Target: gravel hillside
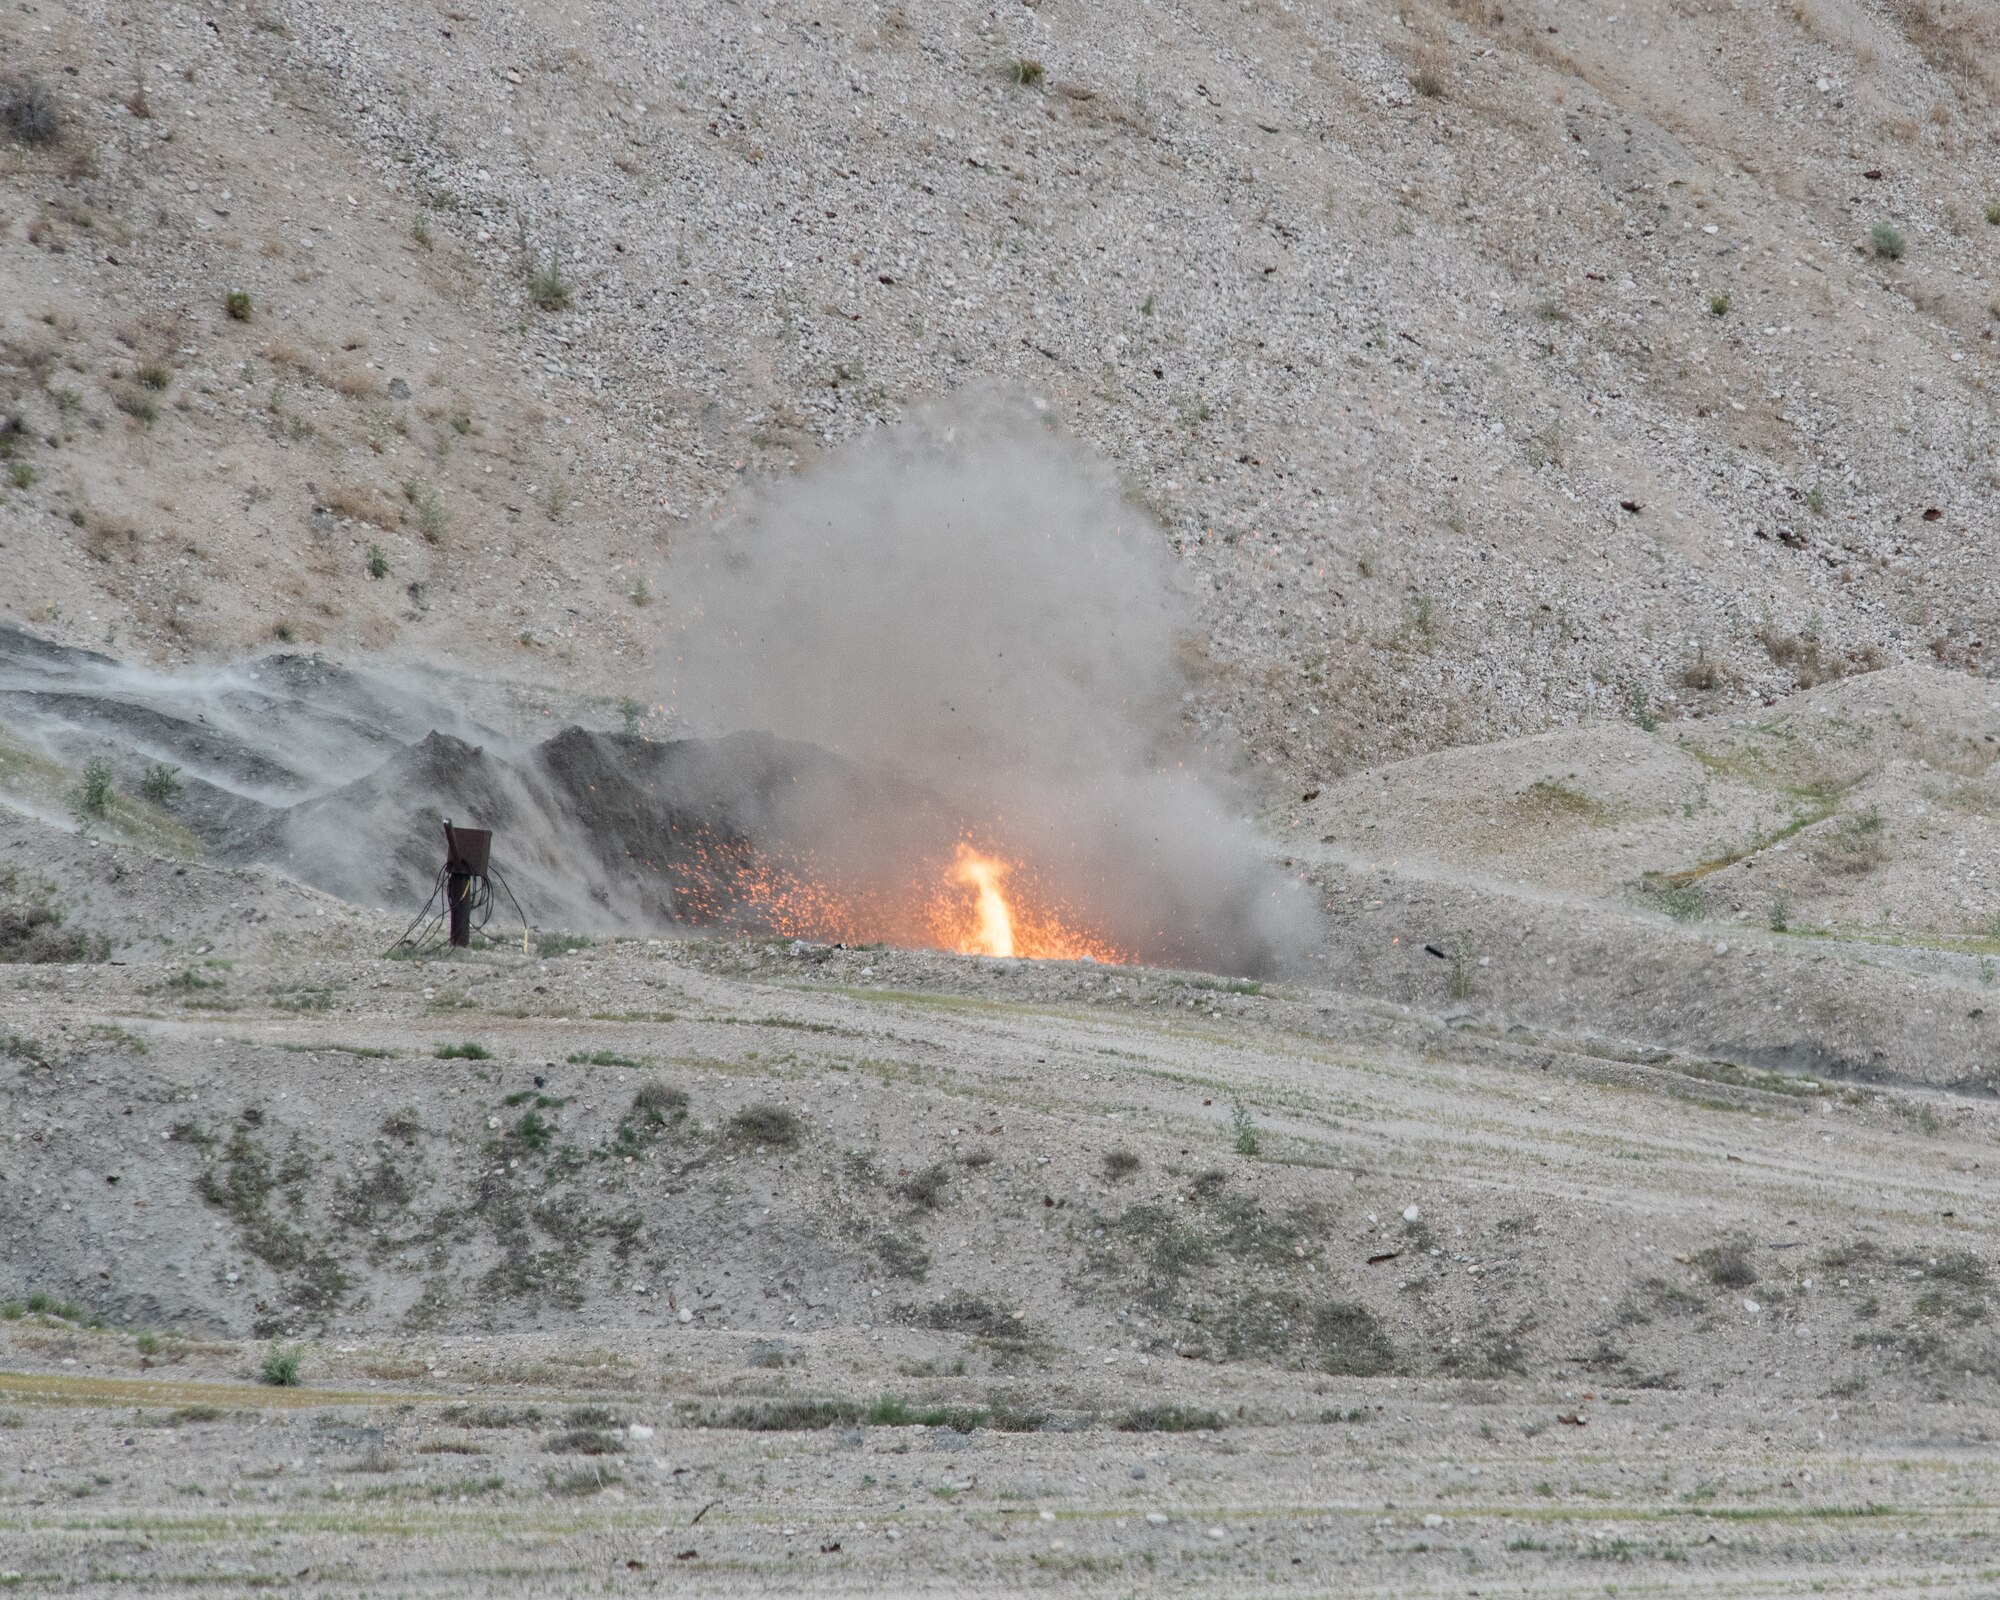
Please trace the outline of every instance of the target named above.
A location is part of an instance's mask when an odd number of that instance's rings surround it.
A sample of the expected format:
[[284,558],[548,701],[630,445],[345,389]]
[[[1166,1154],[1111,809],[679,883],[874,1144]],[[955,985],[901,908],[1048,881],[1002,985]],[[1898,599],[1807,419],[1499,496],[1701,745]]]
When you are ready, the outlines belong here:
[[1879,663],[1932,659],[1977,672],[1992,652],[1997,21],[1954,0],[1757,0],[1717,14],[1654,0],[1610,11],[1552,0],[1305,6],[1259,3],[591,7],[277,3],[193,9],[40,3],[5,21],[14,115],[0,173],[0,404],[13,419],[3,604],[69,639],[178,660],[232,655],[273,638],[481,659],[487,670],[648,701],[661,559],[744,479],[801,467],[859,432],[969,384],[1022,388],[1114,464],[1172,545],[1200,602],[1198,722],[1239,731],[1275,776],[1313,780],[1383,753],[1562,727],[1591,712],[1710,713]]

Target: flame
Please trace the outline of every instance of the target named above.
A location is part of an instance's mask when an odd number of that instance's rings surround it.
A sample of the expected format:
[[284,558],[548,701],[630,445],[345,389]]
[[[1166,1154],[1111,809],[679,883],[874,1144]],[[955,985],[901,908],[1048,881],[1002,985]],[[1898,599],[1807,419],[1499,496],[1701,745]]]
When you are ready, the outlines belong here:
[[962,839],[945,875],[945,887],[931,902],[927,944],[965,954],[1057,960],[1089,960],[1117,964],[1133,959],[1100,937],[1074,924],[1054,897],[1044,890],[1032,870]]
[[948,858],[918,858],[901,882],[846,877],[805,853],[756,851],[745,846],[711,850],[705,840],[695,848],[692,870],[676,874],[675,898],[681,917],[695,925],[730,926],[818,942],[877,943],[978,955],[1123,964],[1136,959],[1090,929],[1065,896],[1050,891],[1032,865],[965,837]]
[[1011,957],[1016,953],[1012,914],[1002,888],[1008,871],[1005,863],[974,851],[969,844],[961,841],[956,852],[953,871],[954,880],[976,890],[976,931],[970,940],[957,945],[959,953]]

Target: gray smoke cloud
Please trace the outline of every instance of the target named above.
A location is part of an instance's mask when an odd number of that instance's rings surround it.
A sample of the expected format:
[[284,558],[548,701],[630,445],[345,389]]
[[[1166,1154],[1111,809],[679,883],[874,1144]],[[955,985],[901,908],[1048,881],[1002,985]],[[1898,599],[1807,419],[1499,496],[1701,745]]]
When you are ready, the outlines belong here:
[[1184,735],[1175,643],[1193,624],[1160,530],[1122,496],[1110,472],[1023,407],[989,402],[955,407],[874,436],[796,478],[772,485],[680,544],[669,564],[668,706],[678,728],[709,734],[748,729],[814,744],[907,786],[907,804],[859,818],[801,802],[791,829],[848,881],[881,885],[955,832],[1021,861],[1075,920],[1143,960],[1242,973],[1282,968],[1311,938],[1310,896],[1271,863],[1245,822],[1239,786]]

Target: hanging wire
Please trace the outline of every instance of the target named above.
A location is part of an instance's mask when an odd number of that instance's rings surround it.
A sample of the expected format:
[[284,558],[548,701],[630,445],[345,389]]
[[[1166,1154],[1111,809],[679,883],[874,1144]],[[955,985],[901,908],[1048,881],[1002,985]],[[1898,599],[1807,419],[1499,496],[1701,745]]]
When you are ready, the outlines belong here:
[[423,907],[398,939],[384,953],[385,958],[407,948],[412,955],[427,953],[445,921],[446,908],[438,903],[446,887],[448,873],[440,868]]
[[[450,904],[448,898],[449,869],[440,869],[423,907],[398,939],[383,954],[391,958],[400,952],[419,957],[443,946],[448,936]],[[483,932],[491,920],[495,902],[495,885],[505,895],[526,936],[530,930],[525,915],[503,876],[489,866],[487,874],[469,875],[465,893],[469,908],[469,929],[474,932]]]

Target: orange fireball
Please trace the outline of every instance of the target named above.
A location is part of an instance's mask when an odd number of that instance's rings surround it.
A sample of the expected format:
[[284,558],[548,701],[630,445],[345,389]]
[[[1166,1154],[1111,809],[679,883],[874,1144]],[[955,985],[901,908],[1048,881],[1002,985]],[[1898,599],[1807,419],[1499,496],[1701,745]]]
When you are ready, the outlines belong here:
[[1088,959],[1119,964],[1131,959],[1099,937],[1072,926],[1041,890],[1036,877],[1016,864],[961,840],[946,873],[946,882],[933,900],[928,942],[957,953],[1056,960]]

